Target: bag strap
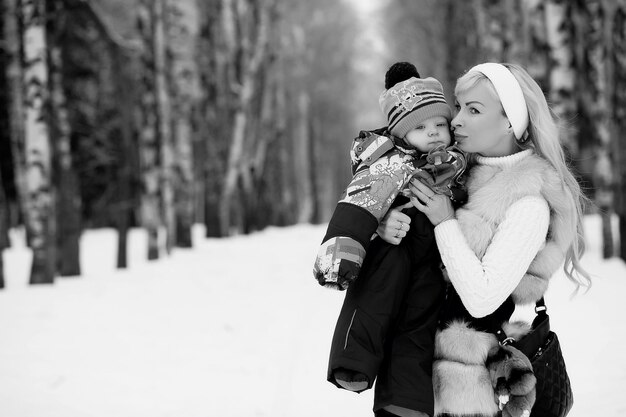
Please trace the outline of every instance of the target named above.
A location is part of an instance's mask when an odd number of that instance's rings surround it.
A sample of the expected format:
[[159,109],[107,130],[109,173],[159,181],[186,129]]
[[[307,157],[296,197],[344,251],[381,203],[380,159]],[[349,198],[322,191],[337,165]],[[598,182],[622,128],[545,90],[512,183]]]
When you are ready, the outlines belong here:
[[[502,327],[499,327],[494,333],[500,345],[503,346],[515,343],[517,339],[507,336],[507,335]],[[540,316],[547,316],[547,308],[545,302],[544,297],[541,297],[536,303],[535,307],[535,311],[536,315],[535,320]]]
[[547,308],[545,302],[544,297],[541,297],[536,303],[535,309],[535,313],[538,315],[547,315]]

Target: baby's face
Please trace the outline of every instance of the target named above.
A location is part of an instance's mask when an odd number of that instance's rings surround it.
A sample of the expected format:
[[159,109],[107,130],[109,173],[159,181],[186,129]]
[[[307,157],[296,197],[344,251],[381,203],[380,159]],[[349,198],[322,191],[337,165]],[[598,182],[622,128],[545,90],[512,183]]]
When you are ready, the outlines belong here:
[[437,116],[427,119],[406,134],[405,138],[406,142],[420,151],[426,153],[440,145],[449,146],[451,142],[451,137],[449,128],[449,124],[446,118],[441,116]]

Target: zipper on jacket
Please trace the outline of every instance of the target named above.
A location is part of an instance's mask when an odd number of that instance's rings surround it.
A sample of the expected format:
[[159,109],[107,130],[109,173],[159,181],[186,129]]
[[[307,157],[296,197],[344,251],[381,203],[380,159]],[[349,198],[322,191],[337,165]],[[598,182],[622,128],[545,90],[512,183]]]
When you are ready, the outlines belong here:
[[346,333],[345,341],[344,346],[344,350],[347,348],[348,338],[353,322],[357,309],[355,309],[352,316],[350,323],[350,324]]

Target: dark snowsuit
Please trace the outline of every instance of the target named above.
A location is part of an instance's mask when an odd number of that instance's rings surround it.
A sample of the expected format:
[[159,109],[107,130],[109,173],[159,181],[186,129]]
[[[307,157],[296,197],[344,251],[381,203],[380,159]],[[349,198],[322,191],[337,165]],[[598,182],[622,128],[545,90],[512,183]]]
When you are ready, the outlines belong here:
[[[355,176],[345,193],[350,198],[348,203],[340,201],[330,222],[324,242],[337,240],[336,248],[347,248],[338,258],[344,257],[338,271],[328,271],[320,267],[320,254],[316,262],[316,276],[321,284],[347,289],[346,297],[337,322],[331,348],[327,380],[340,387],[334,378],[334,372],[342,368],[367,375],[369,388],[376,382],[374,411],[391,404],[433,414],[432,366],[434,351],[434,339],[439,313],[445,294],[445,285],[440,267],[441,262],[434,235],[434,227],[425,215],[413,207],[403,211],[412,218],[408,233],[399,245],[390,244],[378,237],[370,242],[370,237],[389,207],[399,206],[409,201],[407,197],[398,194],[408,179],[415,174],[439,192],[446,195],[459,204],[465,201],[466,195],[462,175],[465,168],[465,157],[458,149],[448,148],[423,154],[414,149],[402,148],[402,140],[392,136],[384,137],[385,129],[370,132],[362,132],[354,142],[352,159]],[[392,171],[372,175],[367,167],[390,155],[407,155]],[[375,194],[371,181],[394,177],[382,187],[384,193]],[[363,256],[362,263],[357,260],[353,269],[348,264],[357,256]],[[356,252],[351,244],[364,249]]]
[[[348,289],[337,323],[332,341],[328,372],[328,380],[338,386],[332,373],[340,367],[363,373],[368,377],[370,388],[377,376],[374,411],[391,404],[433,414],[432,367],[434,348],[434,338],[439,313],[445,294],[445,283],[441,275],[441,262],[434,236],[434,228],[426,216],[414,208],[404,210],[412,219],[409,232],[399,245],[392,245],[377,237],[371,242],[358,278]],[[398,205],[407,201],[401,195],[393,205]]]

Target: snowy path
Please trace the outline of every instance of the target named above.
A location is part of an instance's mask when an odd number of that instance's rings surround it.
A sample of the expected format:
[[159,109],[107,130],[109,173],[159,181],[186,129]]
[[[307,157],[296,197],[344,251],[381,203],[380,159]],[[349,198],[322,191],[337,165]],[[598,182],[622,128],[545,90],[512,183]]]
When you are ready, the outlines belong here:
[[[331,333],[344,294],[323,289],[314,282],[309,270],[325,227],[302,225],[283,229],[273,228],[250,236],[205,240],[198,229],[195,250],[176,250],[172,256],[156,263],[143,262],[143,234],[135,231],[131,237],[131,269],[122,273],[114,269],[114,234],[109,230],[88,232],[82,240],[84,277],[58,279],[53,286],[27,287],[29,253],[19,245],[5,252],[7,288],[0,292],[0,417],[167,417],[256,417],[371,416],[372,393],[354,394],[338,390],[324,380]],[[621,392],[626,380],[626,327],[622,324],[625,311],[626,265],[615,258],[604,263],[599,257],[598,235],[589,236],[589,253],[583,263],[598,277],[590,293],[569,300],[572,287],[563,277],[556,278],[547,298],[553,325],[560,336],[575,392],[575,406],[570,416],[626,416],[626,400]],[[588,218],[589,230],[599,230],[596,218]]]

